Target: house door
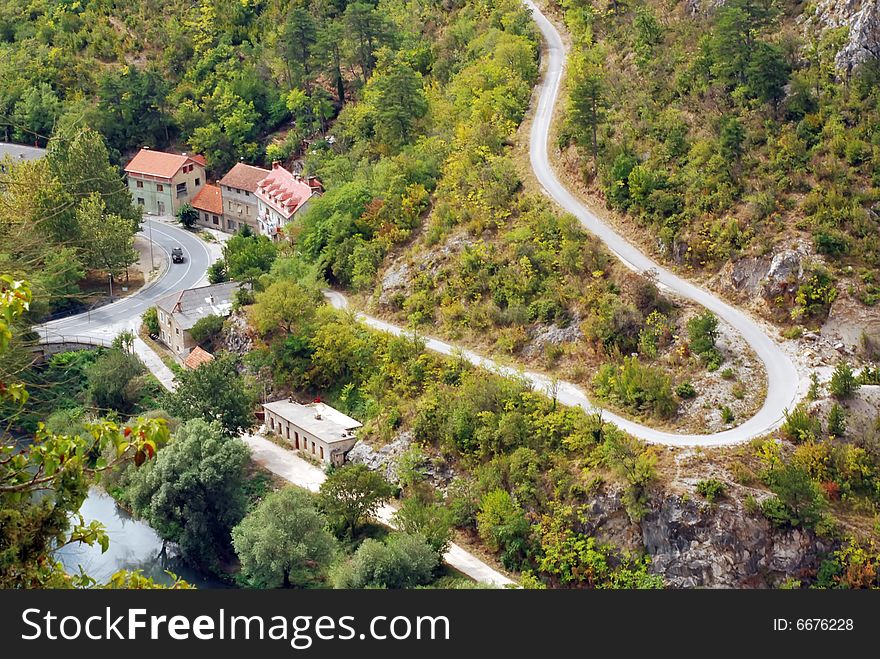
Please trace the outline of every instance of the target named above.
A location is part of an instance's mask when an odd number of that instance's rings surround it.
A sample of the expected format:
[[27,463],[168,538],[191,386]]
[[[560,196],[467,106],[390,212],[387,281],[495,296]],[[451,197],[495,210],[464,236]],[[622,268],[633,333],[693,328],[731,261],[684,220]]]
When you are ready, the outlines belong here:
[[158,210],[158,214],[161,215],[165,215],[165,206],[164,201],[158,201],[157,204]]

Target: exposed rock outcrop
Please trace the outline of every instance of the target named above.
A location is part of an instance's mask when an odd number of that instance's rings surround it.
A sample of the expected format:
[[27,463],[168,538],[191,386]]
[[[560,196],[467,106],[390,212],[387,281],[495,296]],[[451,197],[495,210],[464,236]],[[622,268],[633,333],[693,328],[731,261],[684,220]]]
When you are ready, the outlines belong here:
[[253,347],[253,337],[244,312],[238,311],[230,316],[225,324],[224,345],[226,350],[237,355],[241,356],[251,351]]
[[814,22],[822,29],[844,27],[848,28],[847,38],[835,59],[836,66],[842,71],[849,73],[871,60],[880,58],[880,4],[875,0],[819,0],[815,15],[810,22]]
[[638,525],[631,523],[626,515],[620,496],[612,490],[594,496],[588,504],[588,514],[581,531],[629,551],[643,547],[651,559],[651,572],[664,575],[669,586],[680,588],[706,587],[721,588],[765,588],[777,586],[789,578],[801,579],[814,575],[822,559],[832,547],[810,531],[798,528],[778,529],[762,516],[748,513],[737,497],[725,498],[711,507],[698,498],[663,492],[652,497],[652,508]]
[[802,255],[798,250],[786,249],[775,254],[770,262],[769,267],[762,283],[762,290],[765,297],[771,300],[780,296],[791,295],[795,293],[804,274],[803,270]]
[[[345,458],[350,462],[356,464],[364,464],[371,470],[380,472],[390,483],[398,484],[400,480],[398,473],[398,466],[401,456],[413,446],[413,436],[411,432],[405,431],[398,434],[392,441],[377,450],[363,441],[358,441]],[[425,456],[425,460],[420,465],[415,465],[425,478],[437,488],[445,488],[454,478],[455,474],[449,466]]]

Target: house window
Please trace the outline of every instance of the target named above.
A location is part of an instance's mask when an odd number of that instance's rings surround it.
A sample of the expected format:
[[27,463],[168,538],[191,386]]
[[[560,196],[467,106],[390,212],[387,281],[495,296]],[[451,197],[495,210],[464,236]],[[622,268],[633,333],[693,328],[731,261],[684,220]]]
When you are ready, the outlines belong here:
[[324,451],[323,447],[320,447],[320,459],[323,460],[324,458]]
[[175,328],[175,332],[179,337],[180,333],[180,329],[179,328]]
[[140,189],[141,188],[143,188],[143,181],[137,180],[136,183],[136,187]]
[[195,185],[196,187],[200,186],[200,178],[196,178],[195,181]]
[[164,191],[164,186],[161,184],[156,184],[156,191],[161,193],[162,192]]
[[183,183],[178,183],[176,187],[176,191],[178,195],[178,196],[187,194],[187,185],[184,181]]
[[230,220],[229,222],[228,220],[228,226],[231,231],[235,231],[236,229],[236,224],[235,222]]
[[248,191],[244,191],[245,196],[250,196],[250,192]]
[[245,207],[246,211],[246,214],[249,215],[249,207]]
[[275,424],[274,422],[274,418],[270,417],[270,427],[273,431],[274,429]]
[[144,199],[139,197],[137,200],[138,205],[143,206],[145,205],[145,201]]
[[212,218],[213,223],[214,225],[218,225],[219,223],[219,219],[217,215],[213,215]]

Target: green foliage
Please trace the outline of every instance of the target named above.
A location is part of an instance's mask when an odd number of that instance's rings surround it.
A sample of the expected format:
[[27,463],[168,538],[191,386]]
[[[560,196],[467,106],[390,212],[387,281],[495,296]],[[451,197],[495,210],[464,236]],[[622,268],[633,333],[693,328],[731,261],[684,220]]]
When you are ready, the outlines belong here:
[[835,403],[831,408],[828,414],[827,422],[828,434],[833,437],[838,438],[842,438],[846,433],[846,415],[843,409],[839,404]]
[[852,397],[854,393],[858,390],[859,386],[851,366],[847,362],[843,361],[837,364],[833,372],[829,385],[829,390],[830,394],[839,400],[846,400]]
[[145,368],[136,356],[119,349],[112,349],[102,353],[95,362],[86,369],[87,390],[86,397],[90,404],[102,410],[111,410],[124,414],[133,412],[142,395],[144,383],[142,376],[145,372]]
[[364,464],[351,464],[333,470],[321,485],[319,499],[321,508],[338,534],[343,534],[351,538],[363,522],[375,515],[381,505],[393,495],[393,488],[381,475],[369,470]]
[[185,203],[178,208],[176,215],[178,222],[187,229],[192,229],[195,225],[199,217],[198,211],[189,203]]
[[861,540],[855,537],[848,537],[841,547],[833,552],[823,562],[818,572],[816,585],[820,588],[831,588],[840,589],[847,588],[876,589],[880,588],[880,554],[873,539]]
[[716,370],[723,361],[723,357],[715,346],[719,334],[717,317],[708,310],[688,320],[687,327],[690,345],[690,349],[702,358],[710,370]]
[[496,489],[485,494],[482,499],[477,517],[477,526],[478,534],[489,550],[501,554],[501,562],[509,569],[519,569],[530,552],[529,539],[529,523],[522,508],[505,490]]
[[604,463],[627,484],[624,501],[628,514],[633,521],[640,521],[646,512],[649,489],[656,479],[656,453],[650,448],[646,449],[640,442],[612,426],[604,433],[604,441],[601,447],[601,455]]
[[229,437],[220,422],[192,419],[181,426],[170,443],[158,455],[155,461],[135,473],[125,495],[135,511],[142,517],[165,539],[177,543],[185,557],[192,562],[217,570],[221,560],[230,556],[231,529],[241,521],[245,513],[246,502],[243,492],[246,465],[249,459],[249,450],[243,442]]
[[296,487],[287,487],[268,495],[232,530],[232,542],[241,564],[242,573],[249,585],[259,588],[300,587],[320,583],[324,578],[338,551],[336,539],[326,529],[326,520],[318,510],[313,495]]
[[142,321],[148,333],[152,336],[158,336],[160,332],[160,328],[157,308],[154,306],[147,309],[142,316]]
[[217,342],[222,332],[224,323],[224,317],[212,314],[199,319],[192,327],[189,331],[192,338],[201,346],[210,350]]
[[287,279],[281,279],[269,285],[267,289],[256,294],[255,303],[250,309],[250,318],[256,328],[262,335],[302,333],[314,319],[316,309],[321,301],[320,293]]
[[421,496],[409,496],[403,500],[394,517],[395,527],[408,534],[422,536],[435,552],[441,556],[448,549],[452,536],[453,512],[441,503],[431,501]]
[[801,443],[816,439],[821,436],[822,431],[821,422],[809,409],[804,403],[800,403],[793,410],[785,412],[785,421],[782,426],[782,431],[788,440],[798,443]]
[[677,396],[682,399],[693,399],[696,395],[696,390],[691,382],[686,381],[680,384],[676,387],[675,392]]
[[624,357],[619,364],[610,363],[602,364],[595,376],[593,382],[594,391],[601,397],[619,404],[632,412],[648,414],[661,418],[671,418],[676,412],[678,406],[674,398],[670,378],[659,368],[640,363],[636,357]]
[[253,283],[263,274],[268,272],[277,256],[277,246],[268,238],[262,235],[256,236],[248,229],[244,229],[223,243],[223,261],[225,268],[225,276],[229,279],[245,282]]
[[763,513],[777,526],[802,526],[813,529],[822,519],[827,507],[827,503],[818,485],[803,468],[792,465],[784,465],[771,471],[767,479],[770,488],[776,496],[765,500],[762,505]]
[[338,565],[331,574],[331,580],[335,588],[387,588],[391,589],[410,588],[429,583],[439,563],[438,555],[422,536],[405,533],[393,533],[383,542],[369,538],[362,543],[349,562]]
[[202,365],[198,369],[182,371],[176,378],[176,389],[166,395],[163,406],[172,415],[185,420],[202,419],[208,422],[217,421],[226,434],[233,436],[251,427],[253,423],[253,406],[255,399],[252,393],[247,389],[243,377],[239,374],[235,357],[229,354],[225,354],[212,361]]
[[609,545],[600,543],[593,537],[586,536],[573,530],[570,518],[576,516],[572,508],[562,508],[542,517],[536,533],[539,538],[541,555],[538,564],[538,570],[549,578],[553,586],[572,587],[642,589],[657,589],[665,587],[663,576],[648,573],[650,559],[622,555]]
[[713,504],[715,500],[724,496],[726,488],[723,482],[713,478],[702,480],[697,483],[696,488],[697,492],[706,499],[709,504]]

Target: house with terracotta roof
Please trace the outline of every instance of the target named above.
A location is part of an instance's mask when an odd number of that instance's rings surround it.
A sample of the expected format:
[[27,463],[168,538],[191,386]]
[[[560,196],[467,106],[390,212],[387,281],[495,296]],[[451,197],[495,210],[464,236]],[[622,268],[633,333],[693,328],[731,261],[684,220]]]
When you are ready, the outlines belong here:
[[255,233],[259,233],[258,216],[258,204],[256,193],[259,182],[272,172],[269,170],[239,162],[218,182],[222,192],[227,229],[231,232],[236,232],[244,225],[250,226]]
[[210,184],[204,184],[191,202],[192,207],[198,212],[198,218],[197,223],[201,225],[223,231],[228,231],[224,220],[223,207],[223,201],[221,189],[218,185]]
[[129,188],[136,203],[148,214],[163,215],[173,215],[184,203],[191,203],[206,182],[205,169],[206,162],[203,156],[171,153],[153,150],[146,147],[140,150],[125,168]]
[[274,162],[271,170],[267,176],[259,181],[255,194],[258,204],[258,228],[260,233],[277,241],[282,229],[298,213],[303,211],[314,196],[320,196],[323,190],[316,178],[313,183],[283,168],[278,162]]

